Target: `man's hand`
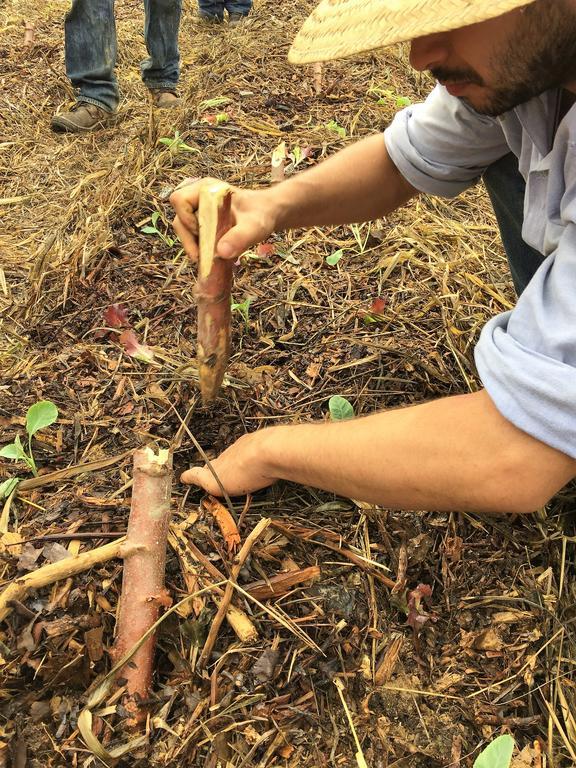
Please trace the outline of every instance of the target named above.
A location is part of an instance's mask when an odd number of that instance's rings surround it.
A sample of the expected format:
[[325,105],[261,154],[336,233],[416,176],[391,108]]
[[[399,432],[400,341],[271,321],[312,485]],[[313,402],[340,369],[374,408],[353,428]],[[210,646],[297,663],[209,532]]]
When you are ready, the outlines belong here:
[[[265,458],[265,451],[260,437],[270,430],[245,435],[240,438],[218,457],[211,461],[211,466],[227,493],[231,496],[244,495],[264,488],[274,483],[277,478],[273,477],[269,472]],[[207,466],[190,469],[182,473],[181,479],[184,483],[200,485],[209,495],[222,496],[222,491],[213,474]]]
[[[233,227],[218,241],[216,255],[224,259],[237,259],[244,251],[268,238],[275,229],[277,221],[277,212],[273,197],[266,191],[243,190],[232,187],[231,211]],[[197,214],[200,187],[205,183],[216,180],[207,177],[199,180],[186,180],[171,194],[170,201],[176,212],[173,226],[187,255],[195,262],[198,258],[198,227]]]

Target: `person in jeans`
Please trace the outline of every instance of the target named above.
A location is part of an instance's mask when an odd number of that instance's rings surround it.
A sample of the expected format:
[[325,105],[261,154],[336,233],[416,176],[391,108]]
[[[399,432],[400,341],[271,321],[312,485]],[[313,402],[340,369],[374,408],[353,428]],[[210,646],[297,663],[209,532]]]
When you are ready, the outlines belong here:
[[[51,124],[55,131],[78,132],[89,131],[112,121],[119,102],[119,91],[114,71],[116,62],[117,46],[114,11],[114,0],[74,0],[65,20],[65,51],[66,73],[77,93],[77,101],[70,111],[55,115]],[[151,93],[154,105],[160,108],[178,107],[179,101],[176,89],[179,77],[179,61],[178,34],[182,8],[182,0],[144,0],[145,18],[144,36],[149,57],[141,63],[142,80]]]
[[[400,111],[386,130],[356,142],[318,165],[269,188],[231,190],[231,226],[217,242],[216,256],[233,260],[273,232],[304,227],[345,224],[382,218],[422,193],[453,198],[483,178],[494,206],[519,299],[511,310],[492,316],[483,328],[475,348],[475,363],[483,388],[344,421],[291,424],[263,428],[242,436],[207,465],[185,470],[181,479],[216,495],[252,493],[279,480],[296,482],[392,509],[468,511],[517,515],[539,509],[576,474],[576,0],[432,0],[413,2],[393,0],[322,0],[302,27],[288,55],[291,63],[306,64],[340,58],[410,40],[410,64],[418,71],[429,71],[438,83],[425,101]],[[191,259],[198,253],[196,212],[202,180],[180,186],[170,197],[176,211],[174,227]]]
[[228,24],[233,27],[239,25],[249,13],[252,7],[252,0],[198,0],[200,18],[207,22],[216,23],[221,23],[224,19],[224,11],[227,11]]

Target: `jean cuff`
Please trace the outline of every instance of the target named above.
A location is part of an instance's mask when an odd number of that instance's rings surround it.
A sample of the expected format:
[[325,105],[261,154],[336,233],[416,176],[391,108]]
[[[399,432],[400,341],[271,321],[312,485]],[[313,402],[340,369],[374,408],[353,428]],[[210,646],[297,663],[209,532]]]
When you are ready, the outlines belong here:
[[106,105],[99,101],[85,96],[80,96],[76,99],[78,104],[87,103],[94,105],[102,109],[106,112],[110,114],[114,114],[116,112],[116,108],[112,109]]
[[150,81],[144,80],[144,84],[148,89],[152,91],[159,90],[165,90],[176,91],[177,87],[177,82],[161,81]]

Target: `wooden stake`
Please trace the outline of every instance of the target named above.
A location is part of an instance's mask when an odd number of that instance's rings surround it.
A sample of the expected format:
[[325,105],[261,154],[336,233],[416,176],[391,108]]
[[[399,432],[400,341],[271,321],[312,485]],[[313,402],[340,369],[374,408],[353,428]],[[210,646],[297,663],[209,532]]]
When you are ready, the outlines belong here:
[[216,257],[215,252],[218,241],[231,226],[231,189],[228,184],[217,181],[208,182],[201,187],[199,195],[198,220],[199,226],[199,249],[198,282],[196,290],[198,309],[198,357],[201,394],[204,404],[208,404],[215,398],[223,380],[230,353],[231,296],[233,274],[233,261]]
[[[148,447],[134,452],[132,500],[125,545],[123,549],[124,569],[117,637],[113,653],[115,661],[119,659],[136,644],[141,637],[158,619],[160,608],[169,606],[171,602],[164,585],[165,562],[170,510],[172,457],[168,450],[160,449],[157,456],[152,449]],[[151,635],[134,654],[129,663],[119,670],[118,677],[126,681],[126,694],[124,703],[131,716],[128,725],[134,725],[142,720],[147,714],[144,701],[148,698],[152,675],[155,643],[155,636]]]

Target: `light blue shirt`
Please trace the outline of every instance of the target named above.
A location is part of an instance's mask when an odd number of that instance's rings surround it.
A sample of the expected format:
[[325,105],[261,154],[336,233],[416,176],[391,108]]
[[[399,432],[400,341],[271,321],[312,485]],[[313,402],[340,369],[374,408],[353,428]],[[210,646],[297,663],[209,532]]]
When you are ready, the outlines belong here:
[[523,230],[523,239],[546,258],[520,297],[515,308],[490,320],[483,329],[475,351],[476,364],[484,387],[503,416],[523,431],[576,459],[576,104],[566,115],[553,135],[560,91],[548,91],[498,118],[481,116],[457,98],[450,96],[444,87],[438,85],[425,102],[409,107],[398,114],[385,132],[386,146],[393,161],[405,178],[424,193],[453,197],[475,183],[486,168],[511,150],[519,159],[519,169],[526,182]]

